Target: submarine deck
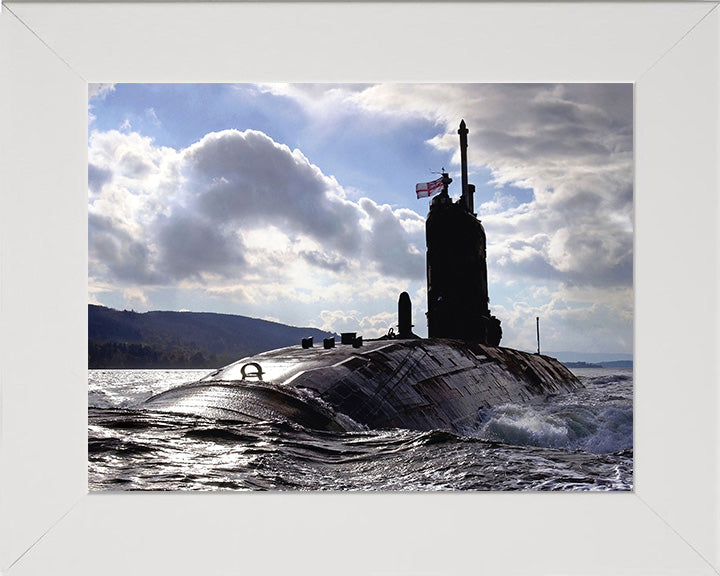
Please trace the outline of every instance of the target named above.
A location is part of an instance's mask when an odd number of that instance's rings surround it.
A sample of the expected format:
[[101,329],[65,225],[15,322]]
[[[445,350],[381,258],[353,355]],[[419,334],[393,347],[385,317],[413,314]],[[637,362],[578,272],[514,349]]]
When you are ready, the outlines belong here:
[[553,358],[504,348],[444,339],[368,340],[359,348],[343,345],[328,349],[320,348],[286,347],[245,358],[214,372],[197,382],[168,391],[148,400],[149,408],[252,421],[281,418],[318,428],[352,430],[364,426],[377,429],[404,428],[420,430],[441,429],[461,432],[476,423],[479,410],[502,403],[525,402],[581,387],[574,374]]

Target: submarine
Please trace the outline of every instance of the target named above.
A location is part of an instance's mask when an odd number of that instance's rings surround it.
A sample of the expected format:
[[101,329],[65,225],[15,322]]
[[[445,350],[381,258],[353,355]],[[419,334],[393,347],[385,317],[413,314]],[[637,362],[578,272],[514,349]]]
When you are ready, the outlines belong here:
[[295,345],[250,356],[215,371],[201,379],[162,392],[145,401],[143,409],[240,422],[285,421],[321,431],[353,431],[401,428],[420,431],[441,430],[462,434],[477,425],[484,409],[508,403],[542,402],[551,396],[583,387],[575,375],[555,358],[500,346],[502,335],[501,321],[490,313],[489,304],[485,230],[474,211],[473,198],[475,187],[467,181],[467,128],[463,119],[459,128],[461,160],[462,194],[455,202],[449,195],[450,176],[443,170],[441,178],[417,189],[418,197],[433,196],[426,220],[427,318],[428,338],[420,338],[412,332],[412,307],[408,293],[401,293],[398,302],[398,331],[391,330],[380,339],[364,340],[355,333],[343,333],[338,343],[333,336],[319,344],[308,338]]

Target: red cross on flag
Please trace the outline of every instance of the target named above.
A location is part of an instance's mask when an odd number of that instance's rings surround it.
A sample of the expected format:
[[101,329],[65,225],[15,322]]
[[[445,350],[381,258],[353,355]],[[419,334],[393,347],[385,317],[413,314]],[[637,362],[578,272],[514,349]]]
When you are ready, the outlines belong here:
[[416,184],[416,190],[417,198],[429,197],[442,189],[443,185],[443,181],[442,177],[434,181],[426,183],[420,183]]

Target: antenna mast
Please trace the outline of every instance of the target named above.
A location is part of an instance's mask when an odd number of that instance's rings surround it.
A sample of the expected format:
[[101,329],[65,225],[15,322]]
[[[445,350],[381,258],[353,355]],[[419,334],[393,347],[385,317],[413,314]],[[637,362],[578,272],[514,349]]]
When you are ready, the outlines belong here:
[[468,145],[467,142],[467,135],[469,132],[463,119],[460,124],[458,132],[460,139],[461,168],[462,180],[462,198],[467,209],[470,213],[474,213],[473,196],[469,188],[468,183],[467,152]]

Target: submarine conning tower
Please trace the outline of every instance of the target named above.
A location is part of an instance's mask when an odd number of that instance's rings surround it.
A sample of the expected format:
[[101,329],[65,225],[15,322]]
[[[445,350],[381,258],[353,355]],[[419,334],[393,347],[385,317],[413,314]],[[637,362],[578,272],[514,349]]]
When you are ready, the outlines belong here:
[[490,314],[488,292],[485,230],[474,212],[473,197],[475,186],[467,183],[467,129],[463,119],[459,128],[462,177],[462,195],[458,201],[453,201],[448,194],[448,185],[453,181],[446,172],[442,173],[443,190],[432,200],[426,221],[428,324],[428,336],[432,338],[447,338],[478,342],[490,346],[499,346],[502,334],[500,321]]

